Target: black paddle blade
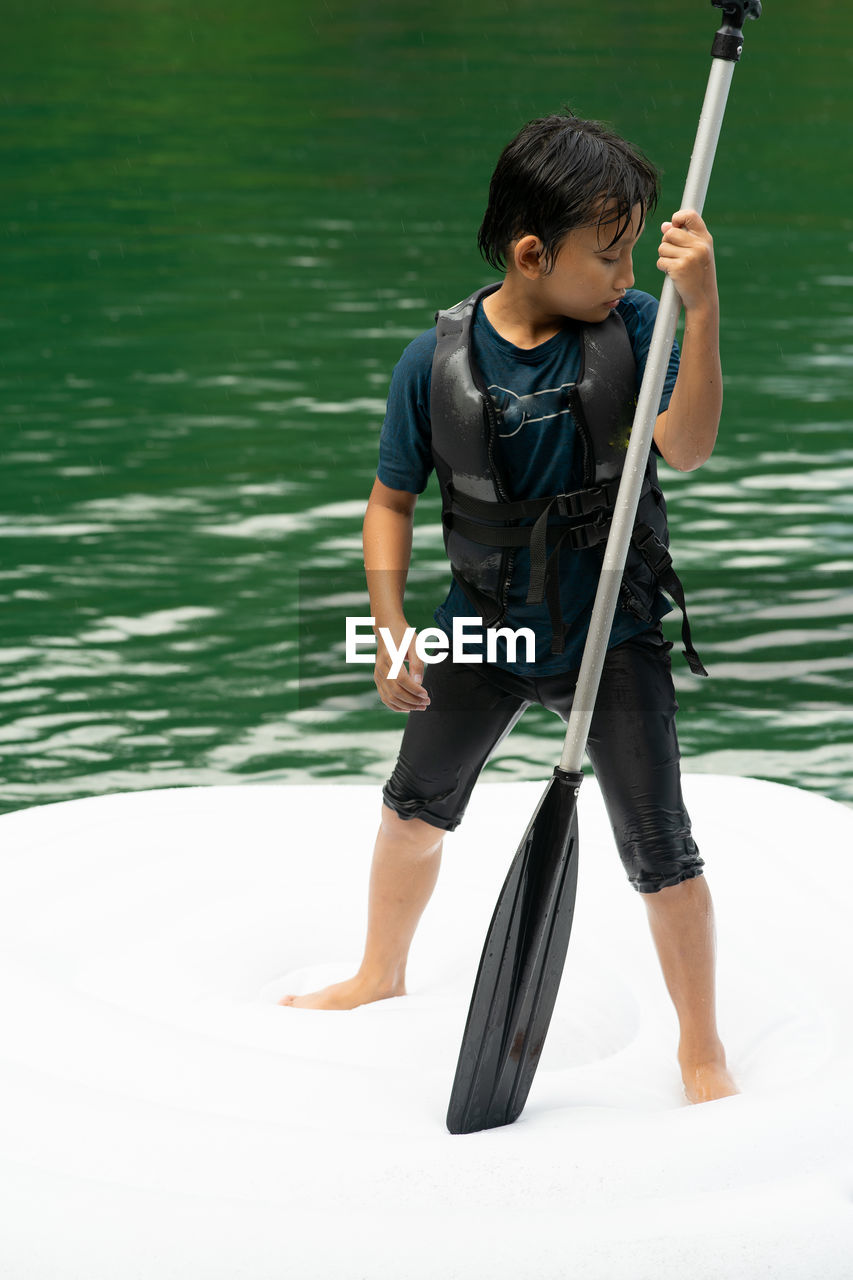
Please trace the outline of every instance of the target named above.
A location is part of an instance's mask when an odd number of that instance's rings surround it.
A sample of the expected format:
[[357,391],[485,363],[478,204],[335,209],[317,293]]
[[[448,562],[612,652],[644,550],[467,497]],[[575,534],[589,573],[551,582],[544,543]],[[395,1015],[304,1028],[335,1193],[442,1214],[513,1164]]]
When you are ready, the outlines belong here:
[[571,931],[578,870],[577,796],[583,774],[567,772],[556,768],[517,851],[497,903],[484,946],[467,1019],[447,1116],[447,1127],[451,1133],[468,1133],[513,1123],[523,1109],[537,1067],[559,989]]

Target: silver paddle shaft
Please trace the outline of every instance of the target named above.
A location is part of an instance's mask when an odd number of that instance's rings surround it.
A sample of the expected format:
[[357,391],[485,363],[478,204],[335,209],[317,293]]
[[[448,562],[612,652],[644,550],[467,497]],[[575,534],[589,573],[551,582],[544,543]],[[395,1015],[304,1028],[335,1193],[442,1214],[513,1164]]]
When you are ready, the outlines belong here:
[[[580,773],[594,709],[653,436],[654,429],[681,306],[680,296],[668,276],[663,286],[607,544],[560,765],[566,771]],[[681,208],[692,208],[701,214],[706,196],[735,62],[713,58],[682,200]]]

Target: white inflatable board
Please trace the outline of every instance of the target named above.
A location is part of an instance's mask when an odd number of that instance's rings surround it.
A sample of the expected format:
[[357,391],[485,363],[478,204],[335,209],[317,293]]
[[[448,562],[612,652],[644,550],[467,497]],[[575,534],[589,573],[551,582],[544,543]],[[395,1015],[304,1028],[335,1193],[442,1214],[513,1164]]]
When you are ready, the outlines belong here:
[[368,867],[380,803],[378,788],[351,786],[237,786],[136,792],[45,806],[0,817],[0,1274],[10,1280],[468,1280],[755,1280],[848,1280],[853,1271],[853,959],[853,810],[796,789],[744,778],[687,775],[685,791],[718,913],[720,1023],[742,1095],[695,1108],[683,1101],[675,1058],[676,1029],[639,900],[624,879],[595,784],[587,778],[580,799],[580,882],[575,927],[555,1018],[526,1110],[513,1127],[455,1138],[445,1132],[445,1111],[480,948],[504,873],[544,784],[480,784],[461,829],[447,840],[441,880],[412,950],[408,996],[343,1014],[282,1009],[276,999],[348,975],[360,957]]

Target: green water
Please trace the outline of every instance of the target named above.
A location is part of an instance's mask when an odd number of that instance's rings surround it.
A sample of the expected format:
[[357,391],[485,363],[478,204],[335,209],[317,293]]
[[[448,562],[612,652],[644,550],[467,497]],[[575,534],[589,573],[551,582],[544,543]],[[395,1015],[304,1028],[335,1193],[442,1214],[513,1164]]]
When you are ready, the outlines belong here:
[[[68,0],[64,5],[4,3],[0,150],[4,247],[0,374],[2,521],[0,525],[0,802],[5,809],[115,790],[242,781],[383,780],[393,761],[403,721],[379,705],[368,668],[342,664],[343,632],[316,653],[299,647],[299,586],[358,572],[361,516],[372,480],[388,376],[405,342],[430,324],[432,313],[490,278],[474,247],[489,175],[500,148],[525,120],[561,106],[611,121],[664,168],[663,216],[677,206],[708,68],[715,14],[702,0],[581,2],[295,3]],[[726,404],[719,448],[701,473],[664,479],[698,644],[713,679],[678,677],[686,768],[767,776],[853,802],[853,442],[851,435],[853,184],[847,159],[853,91],[853,10],[817,0],[805,11],[791,0],[767,0],[763,19],[748,27],[705,214],[715,235],[722,299]],[[531,711],[490,766],[492,778],[544,778],[559,755],[560,724]],[[426,601],[444,589],[437,497],[432,488],[418,506],[417,581]],[[640,247],[637,286],[658,292],[654,229]],[[344,608],[315,592],[304,604],[328,619]]]

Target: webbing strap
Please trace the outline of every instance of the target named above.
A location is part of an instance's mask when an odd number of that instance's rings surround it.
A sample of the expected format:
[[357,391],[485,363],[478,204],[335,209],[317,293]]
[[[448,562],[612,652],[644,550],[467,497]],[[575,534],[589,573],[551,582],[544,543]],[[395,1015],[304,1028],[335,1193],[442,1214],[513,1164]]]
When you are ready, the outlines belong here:
[[[488,526],[453,513],[446,513],[443,518],[446,527],[472,542],[482,545],[501,548],[531,545],[532,556],[532,536],[537,526]],[[545,544],[568,541],[573,549],[585,549],[596,545],[606,537],[610,519],[603,511],[599,522],[574,525],[549,525],[545,522],[542,527],[543,562]]]
[[[559,590],[559,554],[561,546],[566,543],[573,549],[586,549],[605,541],[610,527],[610,513],[602,507],[595,522],[558,526],[548,524],[549,509],[556,501],[555,497],[548,505],[533,526],[512,527],[488,526],[452,513],[445,514],[445,524],[464,537],[479,544],[500,547],[530,546],[530,577],[526,604],[547,603],[552,632],[551,653],[560,655],[564,648],[564,631]],[[554,544],[548,554],[548,542]]]
[[573,519],[593,516],[601,510],[612,508],[619,488],[619,478],[604,484],[535,499],[506,502],[479,499],[460,492],[452,484],[448,485],[449,496],[454,506],[466,516],[487,521],[514,520],[527,518],[536,519],[548,511],[555,516]]
[[563,621],[560,594],[559,559],[559,543],[550,557],[553,562],[546,575],[545,586],[545,595],[552,629],[551,648],[551,653],[556,655],[564,653],[565,643],[565,627]]
[[[502,548],[530,546],[530,576],[526,604],[547,603],[552,629],[551,653],[558,654],[564,651],[564,634],[559,589],[559,552],[564,543],[574,550],[587,549],[607,539],[612,511],[602,506],[594,519],[567,525],[549,524],[549,516],[559,508],[559,501],[569,495],[556,495],[546,502],[533,526],[513,526],[484,525],[481,521],[453,513],[445,513],[444,520],[448,527],[476,544]],[[632,536],[633,544],[657,580],[661,589],[672,598],[682,613],[682,637],[684,656],[693,674],[707,677],[707,672],[693,644],[683,585],[675,570],[668,550],[649,525],[641,523],[635,526]],[[528,504],[508,504],[483,503],[494,514],[494,509]],[[476,500],[465,500],[473,506]]]
[[682,584],[674,569],[671,557],[667,549],[647,524],[637,524],[634,529],[632,537],[633,543],[658,581],[661,588],[675,601],[682,614],[682,641],[684,645],[684,656],[693,674],[706,677],[708,673],[693,645],[684,592]]

